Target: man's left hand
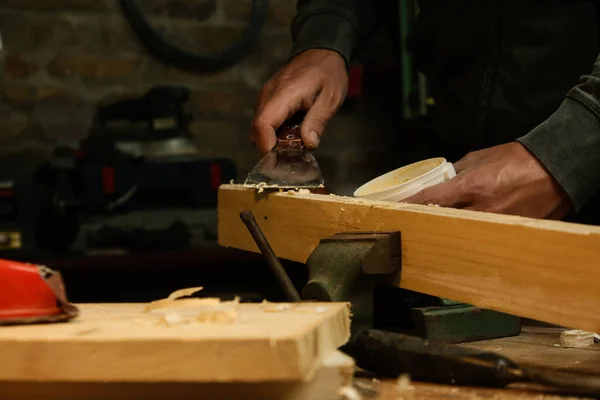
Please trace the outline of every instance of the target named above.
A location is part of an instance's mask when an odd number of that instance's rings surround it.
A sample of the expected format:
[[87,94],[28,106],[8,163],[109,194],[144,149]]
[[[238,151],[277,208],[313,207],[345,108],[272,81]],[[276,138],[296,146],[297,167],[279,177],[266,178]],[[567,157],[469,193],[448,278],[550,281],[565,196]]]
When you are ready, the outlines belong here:
[[409,203],[434,204],[444,207],[460,208],[504,214],[511,214],[534,218],[549,219],[561,219],[568,213],[572,206],[570,199],[545,168],[524,146],[517,142],[513,142],[470,153],[454,164],[457,175],[449,181],[430,187],[404,200]]

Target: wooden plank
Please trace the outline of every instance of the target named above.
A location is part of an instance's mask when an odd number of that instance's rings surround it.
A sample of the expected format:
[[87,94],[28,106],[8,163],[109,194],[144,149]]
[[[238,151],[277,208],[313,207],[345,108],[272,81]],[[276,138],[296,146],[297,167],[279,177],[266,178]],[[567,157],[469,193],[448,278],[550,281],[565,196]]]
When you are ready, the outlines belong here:
[[538,320],[590,331],[600,331],[600,316],[594,306],[600,303],[600,227],[530,219],[520,217],[416,205],[365,201],[352,198],[311,194],[261,193],[235,185],[223,185],[219,191],[219,205],[218,240],[221,245],[257,252],[257,248],[239,217],[241,211],[251,209],[278,257],[304,263],[321,238],[341,232],[362,231],[402,231],[402,273],[398,285],[404,288]]
[[348,356],[336,351],[325,359],[317,370],[314,377],[308,382],[285,381],[271,382],[222,382],[218,383],[174,382],[66,382],[52,381],[44,382],[30,381],[6,382],[0,381],[0,399],[5,400],[30,400],[34,399],[55,400],[130,400],[135,399],[196,400],[232,399],[255,400],[339,400],[338,390],[352,380],[354,369],[354,361]]
[[[211,382],[302,381],[310,379],[323,359],[347,341],[349,334],[349,309],[346,303],[310,304],[295,304],[283,311],[275,312],[261,304],[235,304],[237,319],[231,323],[188,322],[161,326],[159,316],[164,312],[173,314],[173,310],[142,313],[143,304],[115,304],[81,305],[81,316],[72,322],[60,324],[0,327],[0,381],[4,381],[123,382]],[[179,316],[193,315],[199,310],[193,308],[180,311]]]

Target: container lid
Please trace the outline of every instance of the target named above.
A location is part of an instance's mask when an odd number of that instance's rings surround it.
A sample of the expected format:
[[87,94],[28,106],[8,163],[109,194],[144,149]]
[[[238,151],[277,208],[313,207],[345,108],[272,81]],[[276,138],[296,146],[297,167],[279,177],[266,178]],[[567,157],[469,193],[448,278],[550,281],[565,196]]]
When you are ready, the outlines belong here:
[[419,185],[424,185],[429,181],[446,172],[445,164],[447,163],[444,157],[428,159],[404,166],[380,176],[366,183],[357,189],[354,193],[355,197],[367,198],[375,200],[383,200],[403,190],[408,186]]

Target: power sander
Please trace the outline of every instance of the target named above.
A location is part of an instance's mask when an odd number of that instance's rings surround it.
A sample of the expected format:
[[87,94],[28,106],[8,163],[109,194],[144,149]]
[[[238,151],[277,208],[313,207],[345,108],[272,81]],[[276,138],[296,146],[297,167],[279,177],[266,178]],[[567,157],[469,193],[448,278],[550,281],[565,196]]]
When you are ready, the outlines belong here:
[[[153,212],[153,222],[166,220],[165,236],[173,229],[177,230],[186,222],[170,216],[174,210],[212,209],[216,206],[218,186],[236,178],[236,167],[232,160],[224,158],[202,158],[188,130],[192,119],[186,108],[190,93],[187,88],[176,86],[155,86],[139,98],[128,98],[96,108],[90,133],[82,139],[70,143],[58,136],[69,136],[69,132],[53,131],[54,139],[61,144],[54,151],[51,158],[37,169],[35,179],[39,187],[40,197],[47,199],[44,221],[40,222],[37,237],[41,246],[54,253],[68,251],[79,234],[80,226],[87,220],[126,214],[135,211],[146,210]],[[140,228],[119,230],[118,236],[129,235],[140,239]],[[108,232],[105,228],[101,236],[93,235],[87,242],[103,247],[101,242]],[[173,245],[178,248],[188,247],[190,234],[182,233],[183,242]],[[146,232],[154,244],[157,232]],[[56,231],[58,226],[65,229]]]

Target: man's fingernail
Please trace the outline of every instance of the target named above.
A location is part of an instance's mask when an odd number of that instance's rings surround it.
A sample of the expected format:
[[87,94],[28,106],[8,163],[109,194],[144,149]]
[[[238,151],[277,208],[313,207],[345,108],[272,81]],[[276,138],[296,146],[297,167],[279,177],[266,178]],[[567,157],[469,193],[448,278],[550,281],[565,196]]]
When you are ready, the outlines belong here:
[[308,141],[309,141],[308,145],[311,147],[316,147],[319,145],[320,139],[320,138],[316,131],[310,131],[308,135]]

